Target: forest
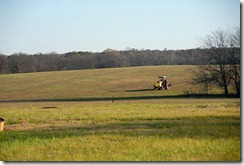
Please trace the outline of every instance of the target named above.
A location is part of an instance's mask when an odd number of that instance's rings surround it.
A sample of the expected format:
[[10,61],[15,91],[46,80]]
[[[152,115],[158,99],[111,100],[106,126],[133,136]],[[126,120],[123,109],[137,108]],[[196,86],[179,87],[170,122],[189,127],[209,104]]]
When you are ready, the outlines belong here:
[[[163,65],[203,65],[210,64],[213,60],[209,54],[209,52],[219,48],[204,49],[200,48],[193,49],[179,50],[139,50],[132,48],[124,50],[119,50],[107,49],[102,52],[95,52],[75,51],[62,54],[59,54],[55,52],[46,53],[46,54],[41,53],[33,54],[20,53],[16,53],[9,55],[0,54],[0,74],[19,73],[40,72],[51,71],[74,70],[104,68],[130,67],[135,66]],[[227,49],[231,49],[236,52],[240,55],[240,48],[224,48]],[[224,64],[228,64],[228,60],[221,62]]]

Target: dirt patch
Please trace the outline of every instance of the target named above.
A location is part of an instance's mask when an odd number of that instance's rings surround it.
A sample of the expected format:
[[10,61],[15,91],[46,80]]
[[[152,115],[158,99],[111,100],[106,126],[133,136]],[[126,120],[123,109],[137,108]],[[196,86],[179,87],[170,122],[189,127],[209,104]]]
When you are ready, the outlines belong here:
[[4,128],[4,131],[18,131],[35,130],[59,130],[68,129],[70,127],[79,127],[81,126],[73,123],[64,122],[54,123],[33,123],[23,122],[25,123],[15,124],[6,124]]
[[20,131],[25,130],[40,129],[44,129],[49,127],[52,125],[48,124],[35,124],[27,123],[23,123],[21,124],[17,124],[5,125],[4,129],[5,131],[12,130],[22,130]]

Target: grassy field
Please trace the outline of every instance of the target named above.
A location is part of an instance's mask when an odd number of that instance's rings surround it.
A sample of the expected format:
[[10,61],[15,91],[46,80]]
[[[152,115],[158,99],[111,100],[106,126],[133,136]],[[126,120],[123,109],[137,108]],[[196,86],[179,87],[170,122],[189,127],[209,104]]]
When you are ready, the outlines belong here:
[[[142,67],[90,70],[34,73],[22,74],[0,75],[0,117],[5,118],[5,130],[0,133],[0,160],[7,161],[240,161],[240,98],[228,98],[213,96],[208,97],[194,96],[184,96],[184,91],[198,91],[197,87],[191,87],[187,81],[192,75],[186,70],[194,66],[149,66]],[[158,75],[167,75],[168,79],[173,86],[169,91],[156,91],[152,90]]]
[[[32,73],[22,74],[0,75],[1,81],[0,88],[1,92],[0,99],[3,100],[48,100],[73,101],[89,99],[101,99],[115,97],[125,97],[158,96],[181,95],[183,91],[191,89],[187,81],[192,75],[188,72],[182,73],[192,66],[150,66],[148,67],[115,68],[109,69],[102,69],[86,70],[72,71],[52,72]],[[170,82],[174,86],[168,91],[153,91],[153,85],[157,80],[157,75],[167,75]]]

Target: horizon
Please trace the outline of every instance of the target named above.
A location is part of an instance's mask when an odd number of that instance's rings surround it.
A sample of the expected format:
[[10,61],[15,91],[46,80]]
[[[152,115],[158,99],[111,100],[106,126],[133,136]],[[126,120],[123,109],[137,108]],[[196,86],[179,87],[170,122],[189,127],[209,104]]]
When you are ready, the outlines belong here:
[[120,51],[125,50],[128,48],[151,50],[181,50],[194,49],[198,48],[196,41],[198,37],[203,37],[218,29],[229,29],[235,27],[240,27],[240,1],[236,0],[145,0],[138,1],[134,0],[103,0],[99,1],[93,0],[44,0],[40,1],[28,0],[7,0],[9,1],[0,0],[0,53],[7,55],[11,55],[15,53],[19,53],[34,54],[55,52],[59,54],[64,54],[70,52],[88,51],[94,53],[102,52],[108,48]]
[[145,49],[127,48],[120,50],[109,48],[106,49],[102,51],[89,51],[83,50],[71,51],[59,53],[54,51],[47,52],[43,53],[45,52],[30,53],[22,52],[17,52],[10,54],[4,54],[0,52],[0,55],[4,55],[7,56],[23,54],[24,55],[31,55],[48,54],[65,54],[72,53],[77,52],[75,53],[84,52],[97,54],[95,53],[102,53],[107,51],[105,50],[111,49],[109,50],[117,52],[128,51],[182,51],[198,49],[202,49],[203,50],[208,48],[203,48],[197,47],[195,48],[179,49],[166,49],[162,50],[156,49]]
[[108,48],[102,51],[96,51],[98,52],[92,51],[88,51],[84,50],[80,51],[80,50],[75,51],[71,51],[60,53],[54,51],[48,52],[42,53],[44,52],[32,53],[34,54],[30,53],[22,52],[17,52],[10,54],[4,54],[0,52],[0,55],[8,56],[17,55],[39,55],[44,54],[42,55],[54,54],[61,55],[71,53],[77,53],[81,52],[86,53],[91,53],[93,54],[106,52],[107,49],[111,49],[109,50],[117,52],[128,51],[180,51],[195,50],[199,49],[201,50],[205,50],[210,48],[205,48],[197,47],[195,48],[179,49],[166,49],[162,50],[156,49],[143,49],[129,48],[131,49],[126,48],[122,50],[115,50],[117,49]]

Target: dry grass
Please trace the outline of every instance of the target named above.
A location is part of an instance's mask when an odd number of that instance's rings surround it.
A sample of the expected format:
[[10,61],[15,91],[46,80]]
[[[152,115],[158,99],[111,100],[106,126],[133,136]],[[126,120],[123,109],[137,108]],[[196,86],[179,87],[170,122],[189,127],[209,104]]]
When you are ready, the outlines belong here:
[[[54,72],[34,73],[22,74],[4,75],[0,75],[1,80],[0,89],[1,91],[0,100],[22,100],[45,99],[63,99],[99,97],[117,97],[150,96],[171,95],[180,94],[189,87],[187,80],[191,75],[187,72],[183,74],[178,71],[187,69],[189,67],[193,68],[193,66],[150,66],[146,67],[117,68],[109,69],[98,69],[90,70],[70,71]],[[168,91],[153,91],[153,85],[157,80],[157,75],[167,75],[170,82],[174,86]]]

